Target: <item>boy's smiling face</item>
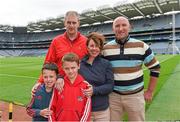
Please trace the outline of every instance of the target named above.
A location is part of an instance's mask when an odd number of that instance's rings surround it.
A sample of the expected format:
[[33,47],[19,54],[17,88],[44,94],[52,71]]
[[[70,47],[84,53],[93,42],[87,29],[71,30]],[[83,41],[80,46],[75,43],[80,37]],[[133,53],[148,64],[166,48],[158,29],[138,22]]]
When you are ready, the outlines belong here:
[[44,81],[46,88],[46,89],[50,89],[53,88],[54,85],[56,81],[57,77],[56,72],[51,70],[44,69],[42,73]]

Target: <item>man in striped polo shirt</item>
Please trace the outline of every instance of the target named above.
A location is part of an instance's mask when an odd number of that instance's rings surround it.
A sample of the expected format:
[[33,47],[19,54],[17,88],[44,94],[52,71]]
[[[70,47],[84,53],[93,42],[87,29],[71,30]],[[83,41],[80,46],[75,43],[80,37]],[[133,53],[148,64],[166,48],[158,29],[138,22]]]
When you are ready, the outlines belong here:
[[[150,101],[152,100],[153,92],[155,88],[156,84],[160,71],[160,65],[149,46],[145,43],[139,40],[131,38],[129,35],[130,28],[130,24],[128,20],[124,17],[118,17],[114,20],[113,25],[113,31],[115,34],[115,39],[111,41],[104,46],[103,54],[105,58],[109,60],[112,65],[114,74],[114,79],[115,85],[113,91],[110,95],[111,122],[112,121],[117,121],[122,120],[122,118],[125,112],[128,114],[128,120],[131,121],[144,121],[145,119],[145,100],[149,102]],[[144,64],[150,71],[150,75],[149,84],[147,89],[145,92],[143,91],[144,87],[143,74],[142,65]]]

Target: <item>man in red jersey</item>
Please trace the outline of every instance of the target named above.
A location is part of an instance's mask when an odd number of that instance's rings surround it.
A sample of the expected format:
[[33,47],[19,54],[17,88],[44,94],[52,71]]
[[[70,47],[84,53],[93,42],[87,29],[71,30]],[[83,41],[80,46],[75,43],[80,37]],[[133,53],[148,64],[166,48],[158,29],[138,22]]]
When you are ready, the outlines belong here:
[[[65,16],[65,18],[64,25],[66,29],[66,32],[63,34],[56,36],[51,43],[51,45],[50,46],[44,62],[52,62],[56,63],[59,69],[59,72],[61,76],[64,76],[64,73],[62,69],[62,64],[61,60],[63,56],[67,53],[72,52],[78,55],[81,60],[87,53],[86,44],[86,37],[84,36],[79,32],[78,31],[79,25],[80,27],[79,14],[75,11],[68,11]],[[43,82],[42,77],[39,78],[39,79],[40,84],[41,83]]]
[[[64,76],[64,72],[62,69],[62,64],[61,60],[63,56],[67,53],[72,52],[78,55],[81,60],[87,53],[86,42],[87,38],[81,34],[78,30],[79,26],[80,26],[79,15],[76,11],[68,11],[65,16],[64,27],[65,25],[66,31],[66,32],[62,34],[55,37],[52,41],[48,50],[44,63],[51,62],[55,63],[58,67],[60,76]],[[33,86],[32,93],[34,90],[39,84],[44,82],[42,78],[42,76],[40,76],[38,80],[38,83]],[[63,84],[59,78],[56,83],[56,86],[60,88],[59,85]]]

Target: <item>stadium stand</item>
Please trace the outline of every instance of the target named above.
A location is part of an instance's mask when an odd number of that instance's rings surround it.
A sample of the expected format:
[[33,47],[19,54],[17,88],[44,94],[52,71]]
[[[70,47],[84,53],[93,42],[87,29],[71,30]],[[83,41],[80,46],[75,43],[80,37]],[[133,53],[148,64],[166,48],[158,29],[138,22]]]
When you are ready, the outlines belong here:
[[[105,35],[107,42],[115,37],[112,31],[112,20],[118,16],[122,15],[129,19],[132,26],[132,29],[130,33],[131,37],[133,37],[144,41],[149,44],[155,53],[162,54],[167,53],[172,54],[172,48],[171,50],[173,38],[173,27],[172,14],[166,14],[166,12],[175,11],[180,11],[180,0],[139,0],[132,3],[125,3],[119,2],[112,7],[107,5],[101,6],[95,10],[89,9],[83,11],[80,15],[81,26],[79,31],[86,35],[91,32],[99,32]],[[27,27],[16,28],[6,25],[0,25],[0,56],[32,56],[45,55],[50,44],[52,40],[56,35],[61,34],[65,31],[63,25],[64,16],[60,16],[60,17],[28,24]],[[175,17],[175,25],[176,47],[180,48],[180,12],[176,12],[178,13],[174,13]],[[16,32],[21,28],[28,32]],[[17,31],[13,33],[13,29]]]

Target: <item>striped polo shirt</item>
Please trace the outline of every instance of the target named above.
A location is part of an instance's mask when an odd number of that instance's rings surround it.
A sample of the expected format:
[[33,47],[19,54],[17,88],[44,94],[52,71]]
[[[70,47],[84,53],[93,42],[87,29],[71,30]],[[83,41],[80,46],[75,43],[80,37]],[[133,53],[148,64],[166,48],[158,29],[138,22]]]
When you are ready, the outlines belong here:
[[144,89],[143,72],[142,65],[144,64],[150,71],[150,75],[156,77],[158,77],[160,72],[160,66],[159,62],[155,58],[154,54],[148,45],[142,41],[128,37],[126,42],[123,44],[117,43],[115,39],[105,45],[102,53],[105,58],[109,60],[112,65],[114,76],[114,83],[115,81],[114,91],[119,93],[120,94],[131,94],[136,93]]

